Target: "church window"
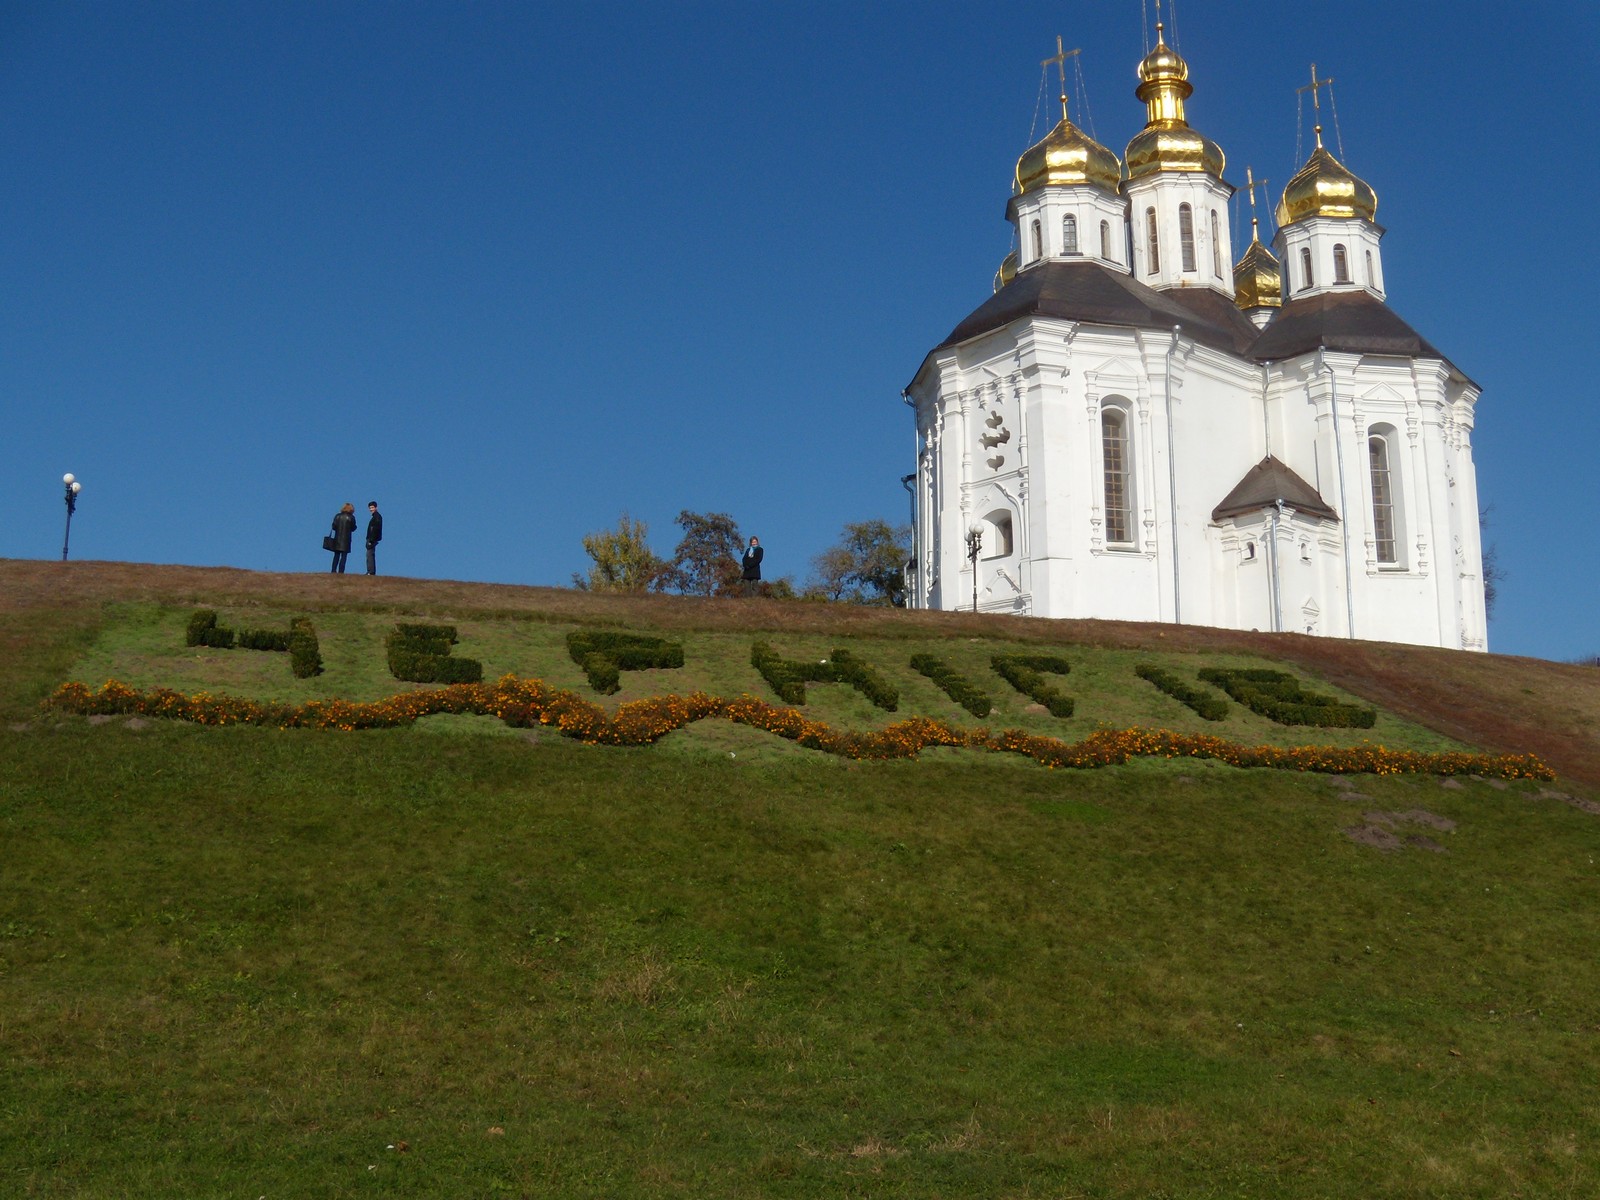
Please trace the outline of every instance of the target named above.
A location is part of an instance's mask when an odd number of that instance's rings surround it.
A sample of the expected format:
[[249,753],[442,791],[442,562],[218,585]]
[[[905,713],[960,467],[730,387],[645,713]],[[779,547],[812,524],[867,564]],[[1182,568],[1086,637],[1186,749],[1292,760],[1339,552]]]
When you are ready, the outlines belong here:
[[1365,251],[1366,281],[1369,286],[1377,287],[1377,282],[1374,270],[1372,254],[1371,251]]
[[1146,218],[1148,249],[1148,273],[1155,274],[1160,270],[1159,249],[1156,210],[1152,207],[1148,207],[1145,214]]
[[1380,433],[1375,432],[1369,436],[1369,456],[1372,490],[1373,530],[1377,561],[1381,565],[1394,565],[1398,564],[1395,508],[1388,439]]
[[1220,238],[1220,223],[1217,210],[1213,209],[1210,213],[1210,232],[1213,255],[1213,265],[1214,275],[1219,278],[1223,278],[1223,262]]
[[1335,244],[1333,248],[1334,280],[1335,284],[1346,284],[1350,283],[1348,263],[1346,247],[1341,244]]
[[1032,242],[1032,259],[1037,260],[1043,256],[1042,227],[1040,221],[1036,220],[1031,224]]
[[1131,544],[1130,495],[1131,474],[1129,462],[1126,413],[1115,408],[1102,411],[1102,438],[1105,535],[1107,543]]
[[1113,259],[1111,244],[1110,222],[1102,220],[1100,224],[1100,242],[1101,246],[1100,257],[1108,261]]
[[982,546],[984,559],[995,559],[1009,557],[1013,551],[1013,523],[1010,514],[1004,511],[996,511],[988,514],[983,518],[983,539]]
[[1302,248],[1300,252],[1303,278],[1302,289],[1310,289],[1313,285],[1312,257],[1309,248]]
[[1066,214],[1063,219],[1063,254],[1068,255],[1076,255],[1080,254],[1078,239],[1077,221],[1074,214]]
[[1192,272],[1196,270],[1194,223],[1192,209],[1189,204],[1182,204],[1179,208],[1180,242],[1182,269],[1186,272]]

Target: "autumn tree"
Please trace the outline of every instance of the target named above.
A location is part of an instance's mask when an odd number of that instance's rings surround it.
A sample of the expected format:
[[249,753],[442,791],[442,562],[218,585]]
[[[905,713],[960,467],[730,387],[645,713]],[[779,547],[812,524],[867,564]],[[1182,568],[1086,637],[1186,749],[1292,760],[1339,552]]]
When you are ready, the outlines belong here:
[[839,543],[816,555],[812,561],[813,576],[805,591],[807,595],[866,605],[898,605],[904,602],[904,567],[909,557],[910,526],[893,526],[880,519],[844,525]]
[[669,566],[651,551],[647,542],[648,527],[645,522],[632,520],[624,511],[616,529],[588,534],[582,540],[583,548],[593,561],[587,577],[573,574],[574,587],[600,592],[640,592],[660,590]]
[[669,568],[668,579],[672,590],[688,595],[709,596],[738,594],[741,575],[741,559],[744,543],[736,521],[726,513],[698,513],[682,510],[675,521],[684,530]]

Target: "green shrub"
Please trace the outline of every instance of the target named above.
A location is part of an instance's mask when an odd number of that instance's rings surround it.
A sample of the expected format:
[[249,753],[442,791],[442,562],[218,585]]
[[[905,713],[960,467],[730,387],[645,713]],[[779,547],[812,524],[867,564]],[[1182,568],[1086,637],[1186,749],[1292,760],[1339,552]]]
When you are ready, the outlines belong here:
[[288,631],[266,630],[241,630],[237,635],[237,648],[273,652],[284,652],[289,649],[290,635]]
[[805,686],[806,682],[833,682],[836,677],[826,660],[816,663],[782,659],[764,640],[752,643],[751,663],[786,704],[803,705],[806,699]]
[[895,712],[898,702],[898,692],[869,666],[849,651],[834,649],[831,659],[814,662],[782,659],[765,641],[755,641],[752,646],[751,663],[780,697],[789,704],[804,705],[806,698],[805,684],[809,682],[845,682],[854,687],[877,707]]
[[1279,724],[1325,727],[1372,728],[1376,718],[1375,710],[1341,703],[1330,697],[1306,691],[1300,681],[1289,673],[1264,669],[1228,669],[1208,668],[1199,672],[1200,679],[1218,686],[1234,699],[1254,712]]
[[304,617],[291,618],[289,633],[287,637],[287,649],[290,656],[292,673],[298,678],[309,678],[322,673],[323,665],[318,637],[310,620]]
[[1208,721],[1217,721],[1225,719],[1229,710],[1227,702],[1219,697],[1187,683],[1172,673],[1149,664],[1140,664],[1136,669],[1136,673],[1163,692],[1184,704]]
[[836,648],[832,652],[831,663],[838,681],[850,684],[873,704],[884,711],[893,712],[898,708],[898,690],[884,679],[866,663],[847,650]]
[[991,662],[995,671],[1016,689],[1047,708],[1052,715],[1065,719],[1074,713],[1074,700],[1044,677],[1044,673],[1067,674],[1070,670],[1070,663],[1063,658],[1047,655],[1010,654],[993,656]]
[[204,646],[220,649],[232,649],[236,638],[233,631],[219,627],[217,623],[217,613],[213,610],[206,609],[197,611],[191,616],[186,633],[186,644],[190,646]]
[[400,623],[386,638],[386,652],[389,669],[396,678],[413,682],[436,683],[466,683],[481,682],[483,665],[476,659],[452,657],[450,647],[458,641],[455,626]]
[[611,631],[579,630],[566,635],[569,654],[584,671],[591,685],[602,694],[613,694],[620,689],[620,673],[625,670],[676,669],[685,665],[682,644],[658,637]]
[[957,672],[941,659],[931,654],[919,653],[911,657],[911,666],[939,686],[948,696],[972,715],[981,719],[988,716],[992,708],[992,701],[988,693]]

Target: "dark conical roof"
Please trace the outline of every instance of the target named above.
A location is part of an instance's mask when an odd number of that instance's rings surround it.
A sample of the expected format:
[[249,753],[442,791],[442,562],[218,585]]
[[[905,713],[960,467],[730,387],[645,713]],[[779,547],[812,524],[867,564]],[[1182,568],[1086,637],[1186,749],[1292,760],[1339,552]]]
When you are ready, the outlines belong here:
[[1212,512],[1212,520],[1220,520],[1273,507],[1279,499],[1297,511],[1337,521],[1339,517],[1314,488],[1290,468],[1269,454],[1248,472]]

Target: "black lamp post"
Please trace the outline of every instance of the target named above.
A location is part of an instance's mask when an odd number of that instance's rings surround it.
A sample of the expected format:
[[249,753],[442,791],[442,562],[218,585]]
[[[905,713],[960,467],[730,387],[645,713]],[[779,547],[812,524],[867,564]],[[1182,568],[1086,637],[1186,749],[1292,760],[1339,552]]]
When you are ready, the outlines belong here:
[[972,610],[975,614],[978,610],[978,571],[977,564],[982,544],[982,525],[973,524],[966,535],[967,556],[972,569],[973,585],[973,597]]
[[65,486],[66,527],[63,545],[62,562],[67,561],[70,536],[71,519],[75,511],[77,496],[81,492],[82,486],[72,473],[66,473],[62,479]]

